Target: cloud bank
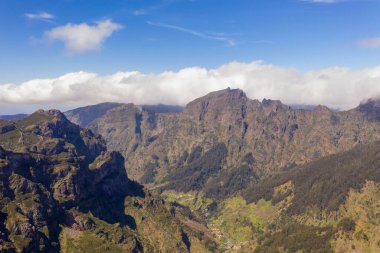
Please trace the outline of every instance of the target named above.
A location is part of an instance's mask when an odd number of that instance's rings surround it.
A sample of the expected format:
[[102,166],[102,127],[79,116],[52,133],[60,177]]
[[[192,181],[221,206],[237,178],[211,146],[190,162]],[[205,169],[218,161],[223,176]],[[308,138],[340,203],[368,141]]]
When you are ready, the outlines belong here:
[[112,35],[112,33],[123,28],[120,24],[115,23],[108,19],[102,21],[96,22],[93,26],[86,23],[76,24],[69,24],[62,26],[56,27],[44,33],[47,40],[52,41],[59,41],[63,42],[67,51],[71,53],[85,53],[91,51],[98,50],[102,45],[105,40]]
[[302,73],[294,69],[272,65],[258,61],[249,63],[232,62],[213,69],[194,67],[185,68],[175,72],[168,71],[156,74],[146,74],[138,72],[120,72],[107,76],[101,76],[94,73],[80,72],[69,73],[54,79],[40,79],[32,80],[19,84],[0,84],[0,114],[6,114],[20,112],[30,112],[39,108],[55,108],[63,110],[80,106],[104,102],[132,102],[136,104],[155,104],[159,103],[180,105],[184,105],[190,101],[209,92],[229,87],[243,89],[251,99],[261,99],[266,98],[279,99],[288,104],[323,104],[333,108],[348,109],[355,107],[364,99],[380,95],[380,67],[357,70],[339,67],[328,68]]

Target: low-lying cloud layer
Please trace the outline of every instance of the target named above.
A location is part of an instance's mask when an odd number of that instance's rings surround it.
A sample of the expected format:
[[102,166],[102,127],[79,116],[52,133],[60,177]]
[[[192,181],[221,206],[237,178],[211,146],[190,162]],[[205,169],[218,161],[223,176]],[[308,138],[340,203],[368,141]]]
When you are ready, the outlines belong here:
[[69,73],[54,79],[40,79],[32,80],[19,84],[0,84],[0,114],[6,114],[20,112],[30,112],[38,108],[57,108],[63,110],[80,106],[104,102],[132,102],[138,104],[155,104],[162,103],[167,104],[184,105],[193,99],[204,95],[209,92],[229,87],[243,89],[250,98],[261,99],[266,98],[279,99],[288,104],[323,104],[333,108],[348,109],[357,106],[362,100],[380,95],[380,67],[359,70],[337,67],[329,68],[302,73],[294,69],[271,65],[261,62],[243,63],[233,62],[214,69],[208,69],[197,67],[186,68],[175,72],[168,71],[157,74],[146,74],[138,72],[120,72],[107,76],[100,76],[94,73],[80,72]]

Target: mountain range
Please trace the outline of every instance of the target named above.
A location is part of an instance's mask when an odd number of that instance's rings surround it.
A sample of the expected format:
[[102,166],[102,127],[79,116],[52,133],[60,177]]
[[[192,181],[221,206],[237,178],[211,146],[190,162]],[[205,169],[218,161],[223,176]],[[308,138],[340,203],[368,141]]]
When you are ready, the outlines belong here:
[[90,251],[141,252],[380,252],[380,101],[371,99],[348,111],[336,111],[321,105],[313,107],[288,106],[276,100],[265,99],[261,101],[248,98],[242,90],[228,88],[210,93],[189,103],[185,107],[162,105],[139,106],[134,104],[106,103],[78,108],[64,113],[54,110],[37,112],[27,116],[0,121],[0,163],[1,169],[0,238],[3,250],[19,252],[86,252]]

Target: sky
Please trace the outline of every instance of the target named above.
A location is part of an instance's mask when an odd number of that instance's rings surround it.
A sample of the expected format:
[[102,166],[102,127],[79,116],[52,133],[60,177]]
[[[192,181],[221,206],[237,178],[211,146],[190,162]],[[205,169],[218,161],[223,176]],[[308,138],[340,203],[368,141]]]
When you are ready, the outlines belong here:
[[324,104],[334,108],[347,109],[352,108],[365,98],[380,96],[380,0],[148,0],[33,0],[0,0],[0,114],[30,112],[39,108],[56,108],[64,110],[83,105],[107,101],[132,102],[139,104],[152,104],[159,103],[184,105],[191,100],[208,92],[228,87],[244,89],[249,97],[261,99],[266,98],[279,99],[286,103],[297,104]]

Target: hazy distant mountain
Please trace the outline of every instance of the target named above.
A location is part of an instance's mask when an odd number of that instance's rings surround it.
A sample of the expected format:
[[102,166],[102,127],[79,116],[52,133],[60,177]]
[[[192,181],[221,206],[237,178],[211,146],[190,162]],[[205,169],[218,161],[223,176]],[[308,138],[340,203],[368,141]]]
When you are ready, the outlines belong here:
[[18,120],[24,118],[28,116],[28,114],[16,114],[12,115],[0,115],[0,119],[7,120]]
[[70,121],[83,127],[87,127],[93,120],[103,115],[109,110],[115,107],[122,105],[123,104],[117,103],[100,103],[102,104],[93,105],[82,107],[68,111],[64,113],[65,115]]
[[[94,121],[101,117],[105,114],[110,110],[117,107],[122,106],[127,104],[117,103],[103,103],[99,104],[93,105],[77,108],[64,113],[67,118],[74,123],[79,125],[83,127],[87,127]],[[161,104],[157,105],[142,105],[141,108],[147,111],[154,113],[171,113],[180,112],[184,109],[180,106],[166,105]]]

